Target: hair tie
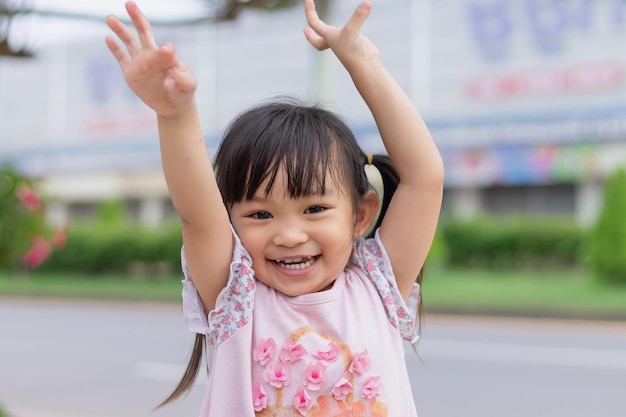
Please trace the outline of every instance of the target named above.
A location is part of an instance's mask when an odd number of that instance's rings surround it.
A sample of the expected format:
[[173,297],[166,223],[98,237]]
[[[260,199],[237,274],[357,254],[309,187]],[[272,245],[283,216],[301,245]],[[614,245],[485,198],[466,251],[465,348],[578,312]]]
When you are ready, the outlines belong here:
[[363,236],[369,236],[373,231],[379,219],[382,209],[384,194],[384,184],[382,175],[377,167],[372,164],[373,157],[370,153],[366,155],[367,160],[367,164],[363,167],[370,186],[377,194],[379,201],[377,211],[371,223]]

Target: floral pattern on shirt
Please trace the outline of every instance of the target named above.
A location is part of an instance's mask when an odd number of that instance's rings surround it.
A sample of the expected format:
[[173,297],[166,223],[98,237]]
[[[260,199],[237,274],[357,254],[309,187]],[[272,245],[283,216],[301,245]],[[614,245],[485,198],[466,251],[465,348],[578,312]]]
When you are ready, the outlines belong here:
[[247,325],[251,321],[256,286],[251,258],[231,226],[234,242],[234,251],[227,285],[221,292],[216,301],[216,308],[210,312],[207,317],[203,315],[204,308],[187,266],[183,248],[181,258],[182,267],[185,277],[183,281],[183,308],[188,327],[193,332],[207,335],[207,342],[215,346],[226,340],[238,330]]
[[[387,417],[387,406],[376,399],[385,391],[380,375],[373,371],[367,350],[353,352],[346,343],[315,331],[309,327],[303,327],[294,331],[283,343],[283,351],[279,352],[274,348],[278,345],[270,338],[260,338],[253,348],[253,360],[264,367],[262,380],[252,382],[252,399],[257,417],[290,417],[294,415],[328,417],[346,416],[357,417]],[[304,370],[302,377],[293,377],[290,366],[282,360],[285,350],[301,352],[297,360],[306,360],[308,364]],[[298,343],[307,334],[330,342],[323,348],[309,352]],[[328,376],[332,367],[338,367],[343,370],[336,381]],[[293,396],[285,395],[285,388],[294,387]]]

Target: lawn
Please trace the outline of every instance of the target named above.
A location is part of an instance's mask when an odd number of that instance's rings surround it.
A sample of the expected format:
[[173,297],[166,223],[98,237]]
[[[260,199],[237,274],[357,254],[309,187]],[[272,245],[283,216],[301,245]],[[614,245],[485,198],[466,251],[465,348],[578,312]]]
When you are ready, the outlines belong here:
[[[458,270],[431,268],[426,273],[423,288],[424,303],[426,312],[488,314],[619,319],[626,320],[626,285],[619,286],[600,283],[584,271],[514,271]],[[45,274],[33,274],[26,278],[18,278],[0,272],[0,296],[62,297],[179,302],[181,298],[180,276],[173,276],[154,280],[112,275],[98,276]]]
[[14,277],[4,272],[0,272],[0,295],[43,297],[82,298],[159,301],[167,301],[176,302],[181,299],[181,290],[180,277],[164,277],[157,280],[141,279],[118,275],[87,275],[65,274],[32,274],[27,277]]
[[626,319],[626,285],[609,284],[600,282],[586,271],[566,271],[562,270],[534,271],[523,271],[451,270],[435,269],[426,273],[423,289],[424,306],[427,311],[491,313],[539,316],[576,317]]

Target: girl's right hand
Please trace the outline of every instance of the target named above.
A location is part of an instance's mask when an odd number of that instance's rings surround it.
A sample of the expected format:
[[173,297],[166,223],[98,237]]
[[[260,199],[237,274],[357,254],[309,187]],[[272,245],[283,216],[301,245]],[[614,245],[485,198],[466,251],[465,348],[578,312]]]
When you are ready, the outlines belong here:
[[154,39],[149,21],[141,12],[134,2],[126,2],[126,8],[136,30],[138,37],[125,25],[114,16],[110,16],[106,19],[106,23],[125,45],[127,50],[123,49],[112,36],[106,36],[106,44],[120,65],[127,83],[137,96],[156,112],[158,116],[165,118],[175,118],[195,104],[193,98],[197,83],[196,79],[177,56],[172,45],[166,42],[158,48]]

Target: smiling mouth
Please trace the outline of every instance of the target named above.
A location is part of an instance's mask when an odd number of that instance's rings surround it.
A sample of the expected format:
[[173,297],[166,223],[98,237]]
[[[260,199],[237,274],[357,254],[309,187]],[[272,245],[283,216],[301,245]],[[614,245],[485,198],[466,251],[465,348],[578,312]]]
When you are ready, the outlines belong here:
[[278,260],[274,261],[283,268],[290,270],[298,270],[307,268],[311,266],[315,261],[317,257],[301,257],[299,258],[291,258]]

